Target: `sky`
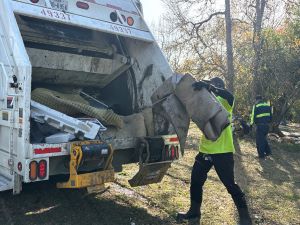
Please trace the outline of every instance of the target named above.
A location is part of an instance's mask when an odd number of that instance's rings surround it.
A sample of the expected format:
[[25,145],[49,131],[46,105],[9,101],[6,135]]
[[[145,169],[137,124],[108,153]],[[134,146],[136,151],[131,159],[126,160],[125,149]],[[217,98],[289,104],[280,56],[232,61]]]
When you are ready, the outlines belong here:
[[[163,12],[164,8],[163,3],[160,1],[162,0],[140,0],[143,6],[144,16],[145,19],[148,25],[150,25],[159,21],[159,19]],[[217,7],[224,8],[224,0],[216,0]]]
[[143,4],[144,17],[148,25],[149,24],[150,24],[158,22],[160,17],[163,12],[163,5],[161,1],[162,0],[141,0],[142,6]]

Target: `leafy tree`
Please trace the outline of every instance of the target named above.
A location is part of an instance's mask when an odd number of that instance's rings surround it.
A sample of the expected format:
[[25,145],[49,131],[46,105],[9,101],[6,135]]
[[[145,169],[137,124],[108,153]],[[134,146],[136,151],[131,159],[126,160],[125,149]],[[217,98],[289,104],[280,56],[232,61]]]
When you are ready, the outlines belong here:
[[[231,4],[228,23],[225,23],[224,16],[228,9],[228,4],[225,11],[220,10],[215,1],[211,0],[200,1],[196,0],[163,0],[168,8],[168,12],[165,16],[163,28],[168,32],[161,31],[161,44],[175,70],[183,72],[189,72],[201,79],[220,75],[226,78],[227,84],[234,84],[231,90],[235,89],[236,103],[236,112],[247,118],[252,107],[254,95],[261,93],[274,104],[274,122],[273,129],[279,133],[278,124],[290,112],[296,113],[295,103],[299,97],[299,74],[300,56],[299,52],[300,42],[300,0],[235,0],[224,2]],[[233,73],[230,72],[228,62],[232,62]],[[231,37],[232,51],[230,52],[228,41]],[[230,74],[235,74],[231,78]]]
[[300,23],[296,21],[294,22],[287,22],[281,29],[273,30],[266,30],[264,35],[265,37],[265,43],[262,50],[262,66],[260,70],[262,75],[260,81],[266,96],[269,96],[273,103],[274,107],[274,117],[273,130],[280,133],[278,128],[280,123],[296,101],[300,94],[300,54],[299,47],[300,33],[298,29],[300,28]]

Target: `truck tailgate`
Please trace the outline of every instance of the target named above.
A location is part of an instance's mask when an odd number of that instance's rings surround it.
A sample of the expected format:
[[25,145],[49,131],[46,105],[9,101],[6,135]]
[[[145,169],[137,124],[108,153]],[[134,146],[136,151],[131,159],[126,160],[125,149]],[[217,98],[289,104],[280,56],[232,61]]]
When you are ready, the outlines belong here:
[[18,14],[66,24],[82,27],[105,32],[115,34],[149,42],[153,42],[154,38],[142,18],[133,4],[131,5],[125,1],[121,1],[112,3],[114,1],[107,1],[103,4],[96,0],[85,1],[63,0],[50,0],[41,2],[33,3],[29,0],[12,0],[13,11]]

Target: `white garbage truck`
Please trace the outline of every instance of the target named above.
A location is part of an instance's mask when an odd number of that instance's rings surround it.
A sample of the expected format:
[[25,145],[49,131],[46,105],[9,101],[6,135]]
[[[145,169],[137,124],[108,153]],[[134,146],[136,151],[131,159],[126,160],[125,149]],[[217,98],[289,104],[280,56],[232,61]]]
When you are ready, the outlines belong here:
[[179,158],[180,153],[183,149],[190,121],[187,111],[173,95],[163,94],[166,81],[177,82],[176,78],[143,18],[141,4],[136,0],[0,0],[0,191],[13,190],[14,195],[21,192],[23,183],[35,182],[49,180],[51,176],[63,174],[68,178],[56,184],[58,188],[80,188],[97,186],[114,180],[114,173],[122,170],[122,165],[130,163],[139,163],[139,170],[135,177],[129,181],[132,186],[144,185],[160,181],[173,161]]

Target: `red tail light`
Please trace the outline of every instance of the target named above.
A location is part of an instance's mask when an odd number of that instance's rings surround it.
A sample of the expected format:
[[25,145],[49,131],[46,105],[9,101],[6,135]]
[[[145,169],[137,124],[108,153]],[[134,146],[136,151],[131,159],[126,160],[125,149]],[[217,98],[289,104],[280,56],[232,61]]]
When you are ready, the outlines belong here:
[[169,159],[169,146],[165,146],[165,158],[163,159]]
[[47,175],[47,161],[45,160],[41,160],[38,165],[38,177],[41,179],[45,179]]
[[174,160],[179,159],[179,147],[174,145],[168,145],[166,146],[165,146],[164,150],[163,159],[166,160]]
[[38,0],[29,0],[33,3],[38,3],[40,1]]
[[180,147],[176,146],[176,157],[175,155],[176,159],[179,159],[179,148]]
[[129,26],[133,26],[134,24],[134,19],[132,17],[128,17],[127,19],[127,23]]
[[88,10],[89,8],[89,4],[85,3],[86,2],[77,1],[76,4],[77,7],[83,9]]
[[176,155],[176,150],[175,146],[172,145],[170,149],[171,151],[171,159],[175,159]]

